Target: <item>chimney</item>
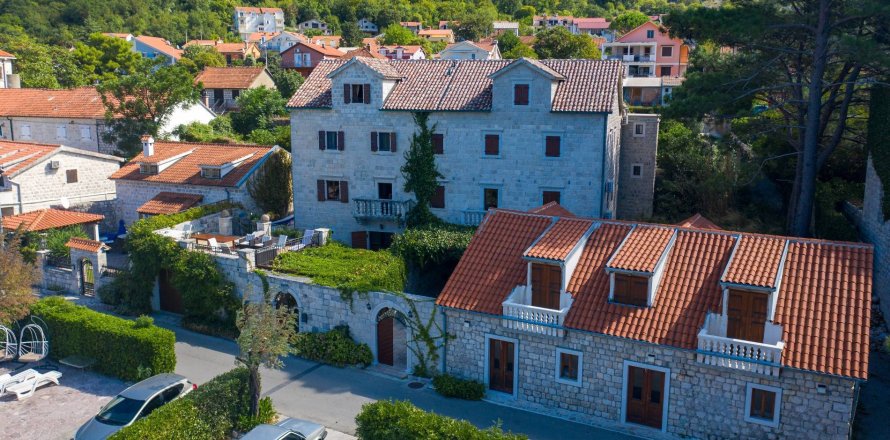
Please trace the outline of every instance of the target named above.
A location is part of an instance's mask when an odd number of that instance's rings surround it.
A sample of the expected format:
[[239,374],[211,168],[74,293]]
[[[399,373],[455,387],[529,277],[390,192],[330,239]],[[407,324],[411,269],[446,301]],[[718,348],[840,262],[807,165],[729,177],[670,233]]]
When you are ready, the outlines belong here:
[[142,145],[143,149],[143,153],[144,157],[148,157],[153,156],[154,152],[154,138],[148,134],[144,134],[141,138]]

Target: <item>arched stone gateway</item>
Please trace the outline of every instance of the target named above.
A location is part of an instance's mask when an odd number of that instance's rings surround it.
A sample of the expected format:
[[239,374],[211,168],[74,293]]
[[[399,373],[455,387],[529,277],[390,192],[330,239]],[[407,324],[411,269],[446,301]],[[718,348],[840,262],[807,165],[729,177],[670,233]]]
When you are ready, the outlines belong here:
[[80,263],[81,283],[81,294],[91,296],[95,294],[95,274],[92,261],[87,258],[83,258]]
[[278,308],[284,307],[290,310],[294,313],[296,317],[295,322],[295,331],[299,332],[300,318],[299,310],[297,302],[295,296],[287,292],[280,292],[275,295],[273,302],[274,306]]
[[390,308],[385,308],[380,310],[377,315],[377,360],[379,364],[391,366],[404,370],[407,370],[408,352],[407,342],[408,328],[404,315],[396,309]]

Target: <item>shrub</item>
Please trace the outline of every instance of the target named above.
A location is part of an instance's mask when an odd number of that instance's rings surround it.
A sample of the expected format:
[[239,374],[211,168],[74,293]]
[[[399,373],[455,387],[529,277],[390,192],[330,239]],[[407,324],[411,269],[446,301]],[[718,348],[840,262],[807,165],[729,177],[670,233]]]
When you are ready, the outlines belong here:
[[422,268],[430,264],[440,264],[458,261],[466,249],[475,231],[475,228],[446,224],[406,230],[394,238],[391,249],[396,254],[404,258],[407,262],[415,264]]
[[258,414],[257,417],[252,417],[248,414],[241,414],[236,425],[236,429],[241,432],[247,432],[260,424],[267,424],[273,422],[276,418],[277,414],[272,402],[271,397],[267,396],[259,400]]
[[182,250],[172,265],[173,273],[173,283],[182,296],[184,314],[193,322],[212,324],[218,323],[234,331],[234,315],[240,304],[234,294],[232,285],[226,281],[223,275],[219,270],[215,261],[211,256],[203,252]]
[[459,398],[469,400],[481,400],[485,394],[485,385],[477,381],[461,379],[447,374],[437,375],[433,380],[433,385],[436,391],[443,396]]
[[886,353],[890,353],[890,335],[886,336],[883,342],[883,346],[884,350]]
[[499,427],[495,426],[482,430],[463,420],[459,420],[424,411],[405,401],[380,401],[363,405],[362,411],[356,416],[357,429],[356,435],[363,440],[387,440],[391,439],[410,440],[443,439],[482,440],[519,440],[528,438],[520,434],[504,433]]
[[359,364],[366,367],[373,362],[373,355],[367,344],[358,344],[351,337],[347,326],[337,326],[331,332],[298,333],[293,342],[294,353],[299,356],[314,361],[326,363],[340,367]]
[[149,328],[153,326],[154,322],[153,318],[145,315],[140,315],[134,322],[134,328],[140,329],[143,328]]
[[138,329],[132,321],[96,312],[85,307],[72,304],[59,297],[48,297],[37,302],[31,309],[33,314],[42,318],[49,328],[50,355],[54,360],[77,354],[96,359],[95,370],[103,374],[114,376],[126,380],[137,380],[139,376],[139,367],[150,368],[155,374],[173,371],[176,363],[174,348],[175,336],[172,331],[153,326]]
[[324,246],[308,248],[300,252],[290,252],[279,255],[273,265],[274,270],[309,277],[314,283],[335,288],[345,293],[380,291],[399,292],[403,291],[406,277],[404,262],[388,251],[376,251],[349,248],[341,243],[332,242]]
[[47,232],[46,239],[46,247],[51,255],[55,257],[68,257],[70,254],[70,250],[66,245],[72,237],[87,238],[87,235],[80,226],[76,225],[62,228],[51,229]]
[[[171,439],[194,440],[220,440],[228,438],[228,434],[232,431],[247,412],[249,399],[247,382],[248,378],[247,369],[238,368],[216,377],[186,396],[160,408],[147,417],[122,430],[110,438],[114,440],[162,440]],[[275,411],[268,400],[265,415],[274,415]],[[263,424],[272,420],[263,419],[258,421]]]

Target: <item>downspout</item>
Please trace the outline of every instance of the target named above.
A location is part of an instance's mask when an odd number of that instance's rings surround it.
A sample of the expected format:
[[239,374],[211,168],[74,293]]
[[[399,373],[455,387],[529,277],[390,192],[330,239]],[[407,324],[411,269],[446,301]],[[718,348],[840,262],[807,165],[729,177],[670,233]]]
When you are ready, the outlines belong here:
[[99,120],[96,120],[96,125],[97,145],[97,152],[101,152],[101,141],[100,128],[100,124]]
[[13,122],[11,117],[7,117],[7,119],[9,122],[10,140],[14,141],[15,139],[14,135]]
[[447,326],[448,320],[447,316],[444,310],[440,308],[443,318],[443,333],[446,337],[443,339],[442,354],[442,373],[445,374],[447,373],[447,340],[448,330]]
[[10,180],[10,184],[15,186],[16,188],[17,198],[19,209],[19,214],[24,213],[23,204],[21,193],[21,188],[20,184],[17,183]]
[[603,152],[601,164],[601,188],[599,209],[599,213],[598,217],[603,218],[604,210],[603,210],[605,198],[606,182],[605,177],[606,173],[605,172],[606,156],[608,149],[607,145],[608,137],[608,114],[604,114],[603,130],[604,128],[603,137],[603,147],[602,152]]

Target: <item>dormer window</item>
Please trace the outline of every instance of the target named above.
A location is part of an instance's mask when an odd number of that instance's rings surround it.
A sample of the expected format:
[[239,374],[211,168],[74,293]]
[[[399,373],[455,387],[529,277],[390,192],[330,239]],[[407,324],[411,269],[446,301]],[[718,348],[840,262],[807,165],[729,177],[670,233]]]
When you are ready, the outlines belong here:
[[730,338],[762,343],[764,340],[764,331],[768,315],[769,293],[762,292],[728,289],[727,320],[726,336]]
[[556,310],[560,310],[560,295],[562,280],[562,271],[560,266],[547,264],[531,263],[531,284],[532,288],[531,301],[532,306]]
[[201,172],[202,177],[209,179],[221,179],[221,169],[219,168],[206,167],[202,167]]
[[344,84],[344,104],[357,103],[370,104],[370,84]]
[[158,173],[158,165],[156,164],[140,164],[140,174],[153,175],[159,174]]
[[527,106],[529,103],[529,84],[514,84],[514,105],[518,105]]
[[648,300],[648,277],[620,274],[615,274],[614,281],[613,301],[618,303],[642,307],[646,307]]

